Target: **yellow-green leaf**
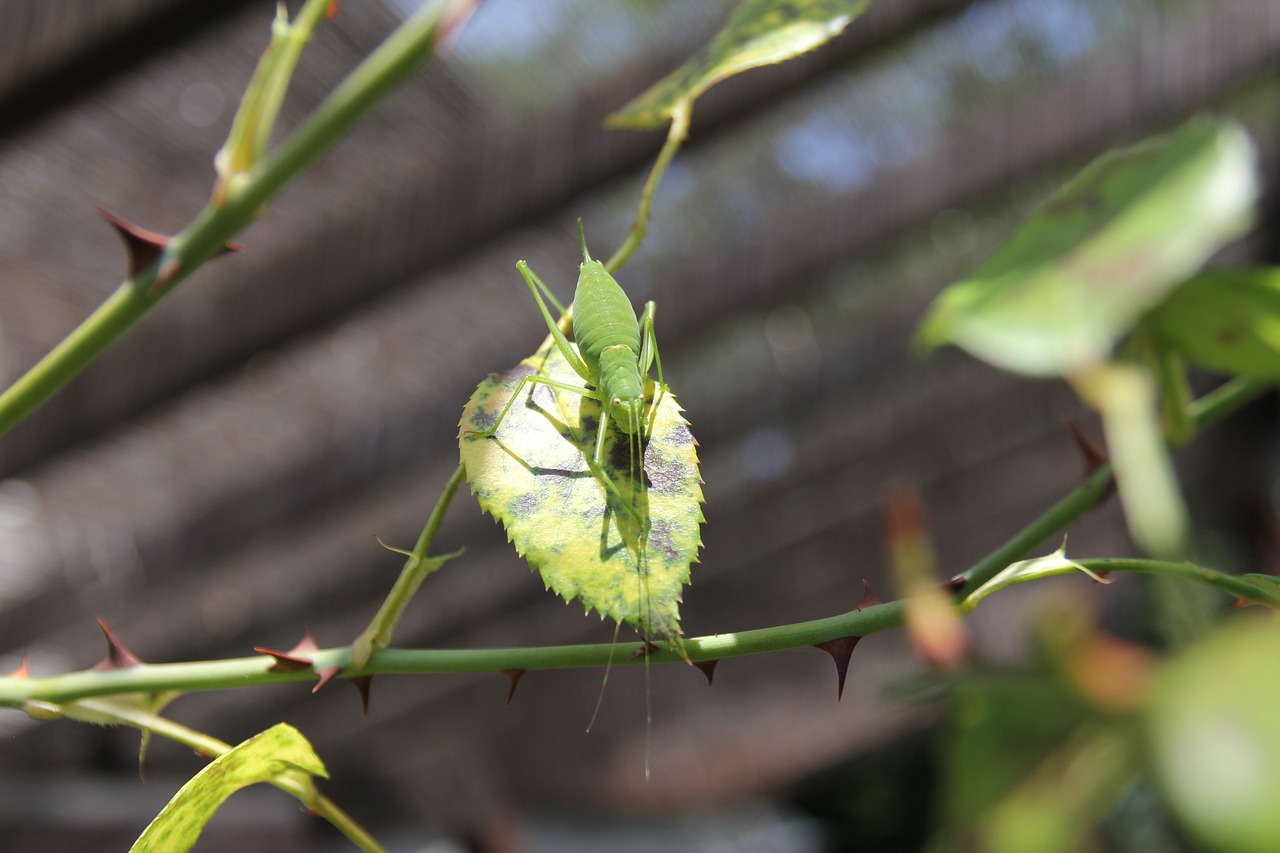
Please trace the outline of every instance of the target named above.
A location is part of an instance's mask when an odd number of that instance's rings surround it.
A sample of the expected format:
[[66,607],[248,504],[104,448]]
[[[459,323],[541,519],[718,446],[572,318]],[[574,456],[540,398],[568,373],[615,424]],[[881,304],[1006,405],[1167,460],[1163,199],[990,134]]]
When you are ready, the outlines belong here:
[[303,773],[327,778],[326,769],[305,737],[292,726],[282,723],[239,744],[210,763],[183,786],[144,831],[131,849],[131,853],[181,853],[194,845],[205,825],[224,801],[233,793],[252,784],[270,782],[288,774]]
[[744,0],[734,12],[726,26],[706,46],[680,67],[608,118],[607,125],[640,129],[657,129],[670,121],[676,109],[689,106],[710,87],[727,78],[752,68],[782,62],[818,47],[839,33],[869,6],[871,0]]
[[1269,380],[1280,379],[1280,268],[1206,271],[1183,284],[1151,315],[1148,322],[1162,340],[1196,363],[1220,372]]
[[[471,488],[483,508],[505,526],[510,540],[553,591],[609,618],[632,625],[651,637],[678,643],[680,595],[700,546],[701,492],[695,441],[672,393],[664,390],[650,407],[648,436],[642,450],[626,435],[611,427],[600,467],[592,463],[600,407],[596,400],[541,384],[527,383],[492,437],[472,435],[490,429],[523,377],[536,372],[574,387],[583,384],[554,346],[544,349],[505,374],[492,374],[482,382],[464,410],[459,435],[461,456]],[[648,382],[645,399],[652,401],[656,383]],[[643,455],[643,485],[638,468]]]

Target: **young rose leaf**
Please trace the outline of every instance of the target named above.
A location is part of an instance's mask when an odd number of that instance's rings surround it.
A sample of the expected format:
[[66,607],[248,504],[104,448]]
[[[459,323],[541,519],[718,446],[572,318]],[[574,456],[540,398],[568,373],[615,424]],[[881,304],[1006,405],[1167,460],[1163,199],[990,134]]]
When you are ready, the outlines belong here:
[[[648,439],[643,446],[612,426],[607,434],[601,466],[593,464],[600,403],[570,391],[528,382],[492,437],[473,435],[491,429],[522,378],[533,372],[577,388],[583,383],[553,345],[504,374],[492,374],[481,383],[463,411],[459,437],[461,457],[472,490],[483,508],[506,527],[509,539],[555,593],[610,618],[630,624],[651,637],[678,644],[680,595],[700,546],[701,492],[695,441],[672,393],[664,390],[649,408]],[[657,388],[649,380],[645,400],[653,400]]]
[[871,0],[745,0],[735,10],[726,26],[709,43],[677,70],[661,80],[607,119],[608,126],[647,130],[660,128],[670,121],[677,109],[690,107],[695,100],[716,83],[752,68],[779,63],[814,49],[837,35],[869,6]]
[[194,846],[204,826],[226,799],[240,789],[256,783],[270,782],[288,774],[306,774],[328,778],[325,768],[309,743],[294,727],[281,723],[241,743],[208,764],[182,787],[149,825],[131,848],[131,853],[180,853]]
[[993,593],[1014,585],[1038,579],[1079,572],[1086,574],[1095,581],[1101,583],[1111,582],[1067,557],[1065,538],[1063,542],[1055,551],[1048,555],[1012,563],[966,597],[960,604],[962,612],[969,613],[986,597]]
[[1160,339],[1192,361],[1215,371],[1267,380],[1280,379],[1280,268],[1206,271],[1181,285],[1150,315],[1147,322]]
[[1258,184],[1254,148],[1242,126],[1199,117],[1172,134],[1108,153],[1095,161],[1039,208],[1003,247],[968,278],[948,287],[936,300],[918,335],[928,347],[952,342],[1002,369],[1038,376],[1066,375],[1103,362],[1140,317],[1223,245],[1248,231]]

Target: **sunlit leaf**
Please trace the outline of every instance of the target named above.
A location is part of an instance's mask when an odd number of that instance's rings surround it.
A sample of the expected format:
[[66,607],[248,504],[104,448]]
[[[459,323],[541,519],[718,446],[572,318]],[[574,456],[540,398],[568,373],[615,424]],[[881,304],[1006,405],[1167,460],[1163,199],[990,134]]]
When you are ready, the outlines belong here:
[[1249,229],[1257,184],[1254,148],[1245,131],[1236,124],[1200,118],[1187,123],[1175,133],[1104,155],[1087,167],[1025,222],[1009,241],[968,278],[950,286],[939,296],[920,331],[920,342],[931,346],[953,343],[1005,370],[1045,376],[1075,372],[1106,360],[1115,345],[1143,314],[1202,265],[1211,254]]
[[1280,626],[1267,619],[1240,619],[1208,636],[1169,665],[1157,680],[1149,712],[1149,736],[1155,770],[1177,817],[1210,849],[1224,853],[1273,853],[1280,841],[1280,728],[1276,724],[1276,709],[1280,707]]
[[1263,379],[1280,379],[1280,268],[1209,271],[1195,277],[1178,288],[1151,315],[1148,322],[1159,338],[1194,362],[1208,368],[1230,374]]
[[[651,637],[678,641],[680,596],[700,544],[701,493],[694,439],[671,392],[663,392],[650,410],[650,437],[643,449],[644,484],[639,484],[639,449],[621,431],[610,429],[601,466],[591,464],[600,409],[596,400],[539,384],[527,384],[492,438],[470,435],[491,428],[522,377],[540,370],[544,376],[575,386],[583,385],[554,346],[535,355],[504,375],[490,374],[465,407],[460,427],[460,453],[471,488],[482,508],[503,523],[513,544],[553,591],[609,618],[632,625]],[[652,400],[656,383],[649,381],[645,397]]]
[[179,853],[190,849],[196,842],[204,826],[226,799],[240,789],[256,783],[269,782],[288,774],[306,774],[328,778],[324,766],[305,737],[292,726],[282,723],[243,742],[208,764],[181,788],[131,847],[131,853]]
[[608,118],[609,126],[657,130],[670,121],[676,108],[690,105],[710,87],[727,78],[752,68],[782,62],[816,48],[837,35],[869,6],[871,0],[743,0],[726,25],[708,44],[683,65]]

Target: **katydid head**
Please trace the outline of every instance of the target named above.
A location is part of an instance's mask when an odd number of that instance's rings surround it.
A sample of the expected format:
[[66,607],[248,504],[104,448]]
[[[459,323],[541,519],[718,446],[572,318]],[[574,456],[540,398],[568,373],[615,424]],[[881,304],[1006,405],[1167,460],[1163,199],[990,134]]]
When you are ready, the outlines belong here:
[[643,395],[630,398],[625,398],[617,396],[608,401],[608,405],[610,418],[620,431],[628,435],[642,434],[644,411],[645,407]]

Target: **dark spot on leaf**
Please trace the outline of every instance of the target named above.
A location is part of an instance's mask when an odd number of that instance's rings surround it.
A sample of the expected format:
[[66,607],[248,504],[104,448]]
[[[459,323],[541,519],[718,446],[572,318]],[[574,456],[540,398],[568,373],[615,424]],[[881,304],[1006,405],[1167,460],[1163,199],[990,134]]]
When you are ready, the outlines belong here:
[[541,501],[537,494],[530,493],[522,496],[511,502],[508,508],[508,513],[512,516],[519,519],[527,518],[533,515],[539,508]]

